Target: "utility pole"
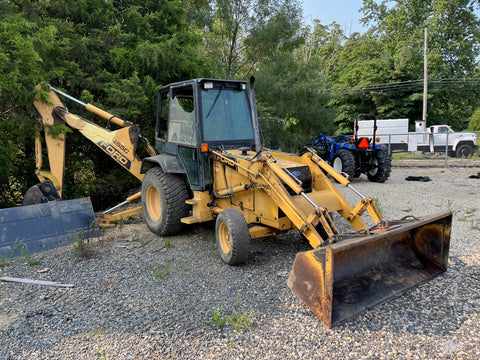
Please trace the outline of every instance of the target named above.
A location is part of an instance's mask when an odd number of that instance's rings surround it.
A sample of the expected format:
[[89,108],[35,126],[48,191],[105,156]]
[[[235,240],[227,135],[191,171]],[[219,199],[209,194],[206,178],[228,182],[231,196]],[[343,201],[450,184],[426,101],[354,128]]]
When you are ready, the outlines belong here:
[[427,127],[426,128],[427,113],[427,104],[428,82],[428,67],[427,48],[428,30],[426,27],[424,30],[424,79],[423,100],[423,108],[422,119],[425,123],[425,130]]

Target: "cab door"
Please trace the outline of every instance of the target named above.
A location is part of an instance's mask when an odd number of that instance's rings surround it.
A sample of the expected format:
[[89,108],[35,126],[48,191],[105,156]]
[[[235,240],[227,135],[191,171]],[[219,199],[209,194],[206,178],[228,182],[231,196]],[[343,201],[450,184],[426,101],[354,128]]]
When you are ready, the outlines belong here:
[[205,190],[202,167],[203,163],[198,143],[198,123],[194,98],[195,87],[193,83],[189,83],[170,87],[169,91],[162,94],[161,115],[167,124],[167,128],[163,150],[171,154],[178,156],[184,168],[191,189],[196,190]]

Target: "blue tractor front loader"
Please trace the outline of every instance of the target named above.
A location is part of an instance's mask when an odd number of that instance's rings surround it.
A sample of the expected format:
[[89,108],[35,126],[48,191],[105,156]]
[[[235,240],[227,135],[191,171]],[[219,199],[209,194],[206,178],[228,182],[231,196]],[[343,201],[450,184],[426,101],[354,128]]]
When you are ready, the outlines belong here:
[[[355,120],[354,129],[354,136],[344,135],[333,136],[321,135],[312,141],[312,144],[316,149],[321,157],[328,162],[336,171],[344,174],[351,180],[363,174],[367,176],[370,181],[383,183],[389,178],[391,171],[391,157],[384,145],[376,143],[376,116],[372,114],[359,114]],[[359,137],[358,134],[359,127],[358,122],[361,117],[371,117],[374,121],[373,132],[372,137]]]

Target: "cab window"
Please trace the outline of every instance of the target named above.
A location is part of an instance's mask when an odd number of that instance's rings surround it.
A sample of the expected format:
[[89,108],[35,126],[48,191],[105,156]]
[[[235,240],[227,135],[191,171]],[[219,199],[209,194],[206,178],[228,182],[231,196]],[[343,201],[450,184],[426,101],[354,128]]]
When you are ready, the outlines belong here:
[[196,145],[196,126],[194,106],[193,95],[193,87],[189,87],[187,88],[182,88],[181,91],[173,89],[171,98],[169,102],[169,112],[168,141],[181,144],[192,145]]

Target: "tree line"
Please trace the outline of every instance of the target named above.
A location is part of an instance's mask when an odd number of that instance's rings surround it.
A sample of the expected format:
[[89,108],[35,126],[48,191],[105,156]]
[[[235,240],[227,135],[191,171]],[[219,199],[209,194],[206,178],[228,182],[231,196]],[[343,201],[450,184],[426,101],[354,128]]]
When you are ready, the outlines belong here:
[[[364,0],[360,11],[366,32],[349,34],[337,23],[323,24],[318,20],[307,26],[304,21],[301,3],[296,0],[110,0],[5,0],[0,6],[0,208],[19,204],[25,191],[37,182],[35,175],[34,134],[39,127],[32,104],[35,84],[44,81],[78,98],[138,124],[147,138],[153,139],[158,88],[168,83],[196,77],[246,79],[252,75],[257,78],[256,94],[264,144],[268,147],[293,152],[318,134],[351,133],[353,120],[358,113],[374,113],[380,118],[406,118],[417,120],[422,117],[423,31],[428,28],[428,61],[429,67],[428,124],[449,124],[458,130],[467,129],[480,130],[479,114],[472,116],[479,107],[478,70],[480,24],[475,12],[480,6],[475,0]],[[138,186],[138,182],[79,134],[68,133],[66,167],[65,193],[70,198],[89,195],[97,208],[120,201],[127,190]],[[65,102],[71,111],[91,119],[78,105]]]

